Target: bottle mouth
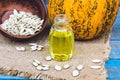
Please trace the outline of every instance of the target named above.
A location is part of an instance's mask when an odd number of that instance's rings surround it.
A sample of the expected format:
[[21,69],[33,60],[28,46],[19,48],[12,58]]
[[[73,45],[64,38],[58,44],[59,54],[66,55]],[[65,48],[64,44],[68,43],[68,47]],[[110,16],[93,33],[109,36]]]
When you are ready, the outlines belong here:
[[69,23],[69,20],[67,15],[65,14],[58,14],[55,18],[55,20],[54,18],[55,23]]

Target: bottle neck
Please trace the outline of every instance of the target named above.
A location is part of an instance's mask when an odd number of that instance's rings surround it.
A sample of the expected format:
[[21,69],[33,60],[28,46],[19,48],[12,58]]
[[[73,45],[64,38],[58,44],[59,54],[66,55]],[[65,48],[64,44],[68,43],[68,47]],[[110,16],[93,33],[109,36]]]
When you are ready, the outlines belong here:
[[68,15],[62,14],[60,14],[56,16],[54,20],[54,23],[58,29],[64,29],[68,27],[69,27],[69,20],[67,16]]

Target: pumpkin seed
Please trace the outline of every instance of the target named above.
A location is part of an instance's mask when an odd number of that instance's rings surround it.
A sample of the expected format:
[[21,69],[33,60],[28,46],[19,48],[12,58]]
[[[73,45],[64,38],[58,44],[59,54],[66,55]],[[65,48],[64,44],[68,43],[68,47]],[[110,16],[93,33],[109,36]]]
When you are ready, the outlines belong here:
[[62,67],[58,65],[57,64],[54,68],[56,69],[54,70],[61,71],[62,69]]
[[49,65],[43,64],[42,65],[38,65],[36,68],[38,69],[36,70],[41,70],[45,71],[49,70]]
[[45,46],[39,45],[36,46],[39,48],[43,48]]
[[35,62],[40,65],[41,63],[41,62],[35,59],[32,61]]
[[33,66],[37,67],[39,64],[35,62],[31,63],[33,64]]
[[50,66],[46,64],[42,64],[43,67],[50,67]]
[[65,64],[63,67],[65,68],[63,69],[67,69],[71,67],[70,66],[69,64]]
[[45,58],[46,61],[51,61],[52,59],[52,57],[50,56],[48,56],[46,57]]
[[36,46],[38,44],[36,43],[29,43],[30,46]]
[[21,51],[25,51],[25,48],[23,47],[17,47],[19,46],[15,47],[17,49],[15,50]]
[[80,65],[75,68],[78,70],[82,70],[83,69],[83,65]]
[[49,70],[49,67],[42,67],[42,70],[46,71]]
[[74,77],[78,76],[79,75],[79,71],[77,70],[73,70],[72,75]]
[[13,14],[16,15],[18,14],[17,10],[14,9]]
[[41,47],[37,47],[37,50],[40,51],[43,49]]
[[99,63],[103,60],[97,59],[93,59],[92,62],[95,63]]
[[35,68],[38,70],[42,70],[43,67],[40,65]]
[[37,46],[31,46],[31,50],[33,51],[37,50]]
[[91,69],[100,69],[102,67],[100,66],[90,66]]
[[41,45],[36,44],[38,43],[29,43],[30,47],[31,45],[31,50],[34,51],[38,50],[39,51],[43,49],[43,46]]

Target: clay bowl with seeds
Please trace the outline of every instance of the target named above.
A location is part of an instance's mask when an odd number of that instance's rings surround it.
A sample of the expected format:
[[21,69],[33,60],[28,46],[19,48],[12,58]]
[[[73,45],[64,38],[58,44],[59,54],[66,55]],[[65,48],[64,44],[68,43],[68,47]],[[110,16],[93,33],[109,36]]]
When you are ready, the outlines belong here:
[[[13,40],[18,41],[27,40],[37,36],[38,35],[46,28],[48,20],[47,10],[45,5],[43,1],[44,0],[23,0],[25,1],[21,0],[0,0],[0,33],[4,35],[3,36],[7,37]],[[26,18],[27,15],[28,21],[24,22]],[[23,35],[22,31],[26,31]],[[18,16],[19,17],[19,21],[18,18]],[[20,21],[21,19],[21,22],[18,22]],[[17,27],[17,28],[14,27],[18,26]],[[18,15],[16,14],[19,14],[19,16]],[[29,22],[32,21],[34,22]],[[22,28],[21,26],[22,23]],[[18,21],[16,21],[17,19]],[[35,25],[37,26],[34,26]]]

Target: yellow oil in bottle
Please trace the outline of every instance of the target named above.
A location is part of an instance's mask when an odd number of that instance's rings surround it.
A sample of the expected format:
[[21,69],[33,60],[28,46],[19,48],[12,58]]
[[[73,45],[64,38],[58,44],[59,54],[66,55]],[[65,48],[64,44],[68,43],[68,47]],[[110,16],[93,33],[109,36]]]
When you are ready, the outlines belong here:
[[60,61],[64,61],[68,60],[72,57],[74,45],[74,35],[72,29],[69,25],[69,21],[67,17],[65,16],[67,15],[61,14],[59,15],[57,15],[54,20],[55,20],[55,22],[53,26],[51,28],[49,36],[49,46],[51,55],[54,60]]
[[74,36],[72,32],[71,31],[61,30],[56,30],[54,31],[55,30],[51,31],[50,36],[49,34],[49,39],[50,51],[52,56],[54,60],[61,61],[65,61],[70,59],[73,53],[74,41]]

